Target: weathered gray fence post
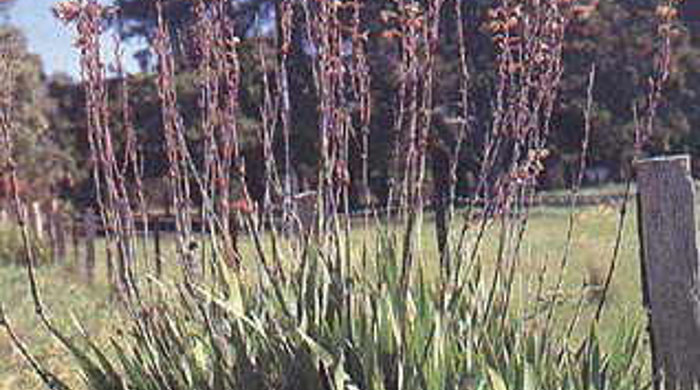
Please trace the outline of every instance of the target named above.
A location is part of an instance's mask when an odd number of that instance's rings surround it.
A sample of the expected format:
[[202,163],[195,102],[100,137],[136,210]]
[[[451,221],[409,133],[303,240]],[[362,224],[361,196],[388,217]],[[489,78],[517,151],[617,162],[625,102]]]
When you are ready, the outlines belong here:
[[43,240],[44,236],[44,221],[40,205],[40,203],[36,201],[31,203],[31,214],[33,229],[36,236],[39,241]]
[[58,230],[57,226],[58,210],[58,204],[56,199],[52,199],[48,205],[48,209],[46,213],[46,219],[45,228],[48,238],[49,246],[51,257],[52,262],[57,263],[59,259],[58,250]]
[[79,218],[76,216],[71,216],[71,241],[73,248],[73,262],[76,267],[79,267],[80,261],[80,246],[81,224]]
[[161,237],[160,233],[161,229],[161,219],[157,218],[159,217],[154,215],[153,220],[154,246],[155,254],[155,260],[156,274],[157,278],[161,278],[162,274],[162,266],[161,243]]
[[92,283],[94,280],[95,274],[96,258],[95,241],[97,226],[96,227],[97,218],[91,209],[85,212],[83,220],[85,225],[86,255],[85,265],[86,269],[86,274],[89,282]]
[[64,262],[66,258],[66,220],[65,216],[59,208],[54,215],[54,220],[56,244],[56,255],[59,261]]
[[700,385],[700,294],[698,276],[699,266],[696,238],[694,185],[690,172],[690,159],[687,155],[640,160],[636,165],[637,173],[640,233],[645,304],[650,311],[651,336],[656,388],[663,385],[666,390],[685,390]]

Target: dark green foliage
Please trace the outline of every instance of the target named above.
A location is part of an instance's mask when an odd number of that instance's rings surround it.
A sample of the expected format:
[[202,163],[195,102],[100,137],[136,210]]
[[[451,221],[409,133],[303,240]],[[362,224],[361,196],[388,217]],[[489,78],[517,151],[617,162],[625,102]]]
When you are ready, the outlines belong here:
[[[54,103],[48,95],[39,56],[28,52],[26,40],[21,31],[14,27],[3,24],[0,28],[0,49],[2,53],[1,66],[9,71],[3,71],[2,82],[4,89],[2,96],[6,105],[2,110],[10,124],[9,133],[13,143],[12,156],[17,166],[18,175],[33,187],[33,197],[37,198],[49,191],[54,181],[71,167],[72,156],[62,148],[51,128],[48,118],[48,112]],[[8,171],[3,167],[0,177],[6,177]]]
[[[0,224],[0,265],[24,265],[26,261],[28,254],[23,242],[21,230],[18,226],[6,222]],[[39,264],[47,264],[51,259],[51,253],[46,243],[40,240],[30,232],[30,238],[31,249]]]
[[[571,184],[576,175],[576,164],[583,134],[583,108],[588,70],[595,63],[598,70],[594,94],[595,106],[592,121],[590,164],[605,167],[610,173],[610,179],[622,179],[629,170],[627,163],[632,155],[635,125],[633,106],[637,105],[638,115],[644,111],[648,90],[648,78],[652,76],[653,58],[659,44],[656,38],[655,3],[648,2],[600,0],[590,13],[583,13],[568,26],[564,57],[565,71],[559,103],[554,107],[553,130],[548,146],[552,153],[548,163],[550,174],[541,181],[544,186],[557,187]],[[483,27],[488,23],[487,10],[494,4],[487,2],[462,2],[471,68],[471,107],[459,108],[459,63],[456,34],[441,33],[441,45],[437,54],[435,100],[450,115],[462,115],[465,109],[473,115],[470,119],[472,130],[460,154],[460,177],[474,176],[478,172],[485,134],[491,123],[495,74],[493,67],[494,48],[490,35]],[[373,108],[370,137],[370,183],[374,194],[380,199],[386,199],[389,180],[397,174],[390,161],[396,140],[393,128],[397,114],[398,48],[396,42],[382,37],[392,26],[382,19],[383,12],[392,8],[391,2],[372,1],[363,4],[362,21],[367,33]],[[658,117],[648,152],[685,152],[697,155],[697,132],[691,131],[700,121],[692,102],[700,86],[700,53],[696,29],[692,24],[674,39],[672,77],[664,92]],[[289,64],[292,102],[292,158],[295,164],[312,169],[317,163],[306,150],[318,148],[318,122],[312,75],[302,26],[304,20],[295,21]],[[255,33],[251,20],[274,22],[274,1],[251,0],[238,3],[235,13],[241,38]],[[154,27],[154,13],[140,0],[125,1],[123,37],[148,36]],[[176,30],[191,18],[191,6],[182,1],[169,1],[166,14]],[[452,1],[447,1],[441,27],[446,32],[455,32],[456,21]],[[250,107],[247,90],[260,90],[260,78],[254,78],[249,87],[242,90],[242,107]],[[359,177],[360,153],[351,153],[350,169],[353,177]],[[461,179],[457,189],[465,196],[472,189],[469,183]],[[253,62],[243,72],[256,69]],[[680,11],[685,15],[692,14],[692,9]],[[256,50],[251,46],[241,51]]]

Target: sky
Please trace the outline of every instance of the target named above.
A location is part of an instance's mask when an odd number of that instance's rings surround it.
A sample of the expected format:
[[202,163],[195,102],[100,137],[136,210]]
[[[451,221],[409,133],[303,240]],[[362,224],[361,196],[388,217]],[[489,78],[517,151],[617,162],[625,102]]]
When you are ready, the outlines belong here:
[[[67,73],[77,80],[79,76],[79,54],[76,48],[72,47],[74,27],[64,25],[53,17],[51,7],[59,0],[16,0],[14,5],[10,8],[8,14],[10,23],[23,31],[27,38],[30,52],[35,53],[41,56],[45,73],[49,75],[57,73]],[[133,71],[137,69],[135,62],[130,60],[131,56],[130,52],[134,50],[130,45],[126,47],[128,53],[124,56],[128,69]],[[110,54],[113,52],[110,33],[103,38],[103,51]]]
[[[8,10],[9,22],[21,29],[27,37],[30,51],[41,56],[45,73],[50,75],[59,72],[68,74],[77,80],[79,76],[79,62],[77,50],[72,47],[73,35],[73,28],[65,26],[52,16],[51,7],[59,0],[15,0],[13,6]],[[700,0],[688,0],[682,8],[682,12],[687,20],[697,21],[700,17]],[[132,59],[131,53],[135,50],[133,46],[125,45],[126,52],[125,60],[128,71],[137,71],[136,63]],[[110,54],[113,52],[111,38],[105,37],[103,51]]]

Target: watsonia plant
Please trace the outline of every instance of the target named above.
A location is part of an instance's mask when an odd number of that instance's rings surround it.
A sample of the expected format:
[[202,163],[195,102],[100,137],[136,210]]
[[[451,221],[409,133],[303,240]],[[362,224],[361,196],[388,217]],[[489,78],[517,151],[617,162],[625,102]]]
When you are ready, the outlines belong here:
[[[45,314],[29,259],[28,268],[38,314],[46,326],[75,357],[89,389],[389,389],[639,389],[649,385],[642,366],[642,332],[632,324],[621,325],[613,348],[602,351],[595,321],[580,344],[571,343],[568,332],[550,326],[558,314],[558,300],[547,298],[544,276],[518,276],[517,265],[535,183],[545,157],[552,113],[562,72],[562,46],[572,4],[563,0],[504,0],[492,9],[489,23],[496,51],[494,110],[478,183],[478,198],[464,211],[464,221],[454,233],[449,211],[443,234],[449,239],[437,255],[420,246],[428,180],[426,174],[435,104],[432,95],[437,71],[435,53],[440,44],[441,18],[450,3],[439,0],[386,2],[384,33],[373,37],[364,32],[371,1],[282,0],[278,5],[277,57],[271,60],[260,48],[264,85],[261,134],[265,159],[265,198],[258,209],[248,195],[237,124],[240,66],[228,0],[195,1],[196,25],[191,34],[196,41],[199,105],[206,152],[203,163],[194,162],[177,102],[175,54],[163,12],[168,3],[154,2],[159,21],[153,49],[158,60],[157,82],[169,165],[169,189],[177,220],[177,261],[183,275],[171,279],[150,276],[136,245],[132,204],[139,204],[125,188],[125,170],[115,158],[98,42],[103,18],[111,14],[93,0],[61,2],[57,14],[77,26],[82,57],[92,155],[103,223],[111,229],[107,240],[118,256],[117,278],[124,309],[125,329],[112,336],[107,346],[86,337],[79,343],[65,338]],[[366,46],[371,39],[388,39],[400,55],[394,133],[396,170],[403,173],[394,180],[386,223],[376,210],[364,217],[364,233],[350,227],[350,142],[361,145],[361,187],[367,192],[372,83]],[[288,78],[290,30],[303,20],[306,50],[311,51],[314,86],[319,104],[319,140],[315,222],[304,227],[291,202],[289,145],[291,133]],[[462,72],[461,117],[470,118],[469,97],[468,40],[463,30],[461,2],[455,1]],[[49,388],[68,388],[31,357],[3,314],[0,322]],[[459,127],[458,144],[450,156],[449,201],[452,206],[460,146],[471,142],[474,135],[466,119]],[[516,306],[511,299],[516,281],[530,286],[532,305]],[[497,250],[492,268],[483,264],[485,235],[496,234]],[[192,230],[194,193],[201,202],[199,210],[207,233],[197,237]],[[275,138],[283,141],[284,161],[278,161],[272,147]],[[236,237],[241,231],[254,249],[241,252]],[[282,200],[282,223],[272,204]],[[138,158],[132,155],[133,175],[139,177]],[[3,120],[3,138],[9,131]]]

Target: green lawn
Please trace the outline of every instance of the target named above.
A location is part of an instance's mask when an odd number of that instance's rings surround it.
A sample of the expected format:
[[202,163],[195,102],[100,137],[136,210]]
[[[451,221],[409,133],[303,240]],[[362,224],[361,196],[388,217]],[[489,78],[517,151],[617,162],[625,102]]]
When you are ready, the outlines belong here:
[[[115,312],[108,300],[108,293],[103,284],[89,286],[77,275],[77,271],[67,266],[46,266],[38,270],[38,276],[43,298],[56,324],[70,335],[78,334],[73,324],[76,319],[92,334],[102,339],[118,321],[114,321]],[[41,363],[55,371],[72,383],[79,383],[74,370],[75,366],[66,351],[51,337],[35,315],[24,269],[13,266],[2,266],[0,270],[0,302],[5,305],[7,315],[17,334],[29,347],[31,352],[40,358]],[[38,389],[43,387],[16,350],[12,347],[8,336],[3,329],[0,333],[0,389]]]

